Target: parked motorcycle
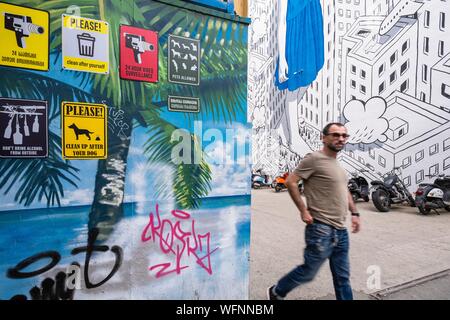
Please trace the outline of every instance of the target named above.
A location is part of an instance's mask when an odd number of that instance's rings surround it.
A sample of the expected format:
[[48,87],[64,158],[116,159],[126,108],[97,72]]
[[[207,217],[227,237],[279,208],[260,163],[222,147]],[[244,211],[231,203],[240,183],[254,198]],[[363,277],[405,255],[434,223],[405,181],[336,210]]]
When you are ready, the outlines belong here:
[[379,211],[384,212],[388,212],[390,209],[392,204],[408,203],[411,207],[415,207],[415,202],[413,197],[409,191],[401,178],[401,167],[394,167],[393,170],[384,175],[383,181],[377,180],[371,182],[372,188],[372,200],[374,205]]
[[430,213],[431,209],[436,210],[438,215],[437,209],[444,209],[450,212],[450,176],[440,175],[427,175],[427,177],[437,177],[433,183],[424,183],[420,184],[416,192],[416,196],[415,201],[416,205],[421,213],[425,215]]
[[352,177],[352,178],[349,179],[348,184],[348,189],[352,196],[354,201],[359,200],[357,199],[362,199],[367,202],[370,200],[369,197],[369,185],[366,179],[358,173],[361,173],[369,171],[368,170],[360,170],[351,173]]

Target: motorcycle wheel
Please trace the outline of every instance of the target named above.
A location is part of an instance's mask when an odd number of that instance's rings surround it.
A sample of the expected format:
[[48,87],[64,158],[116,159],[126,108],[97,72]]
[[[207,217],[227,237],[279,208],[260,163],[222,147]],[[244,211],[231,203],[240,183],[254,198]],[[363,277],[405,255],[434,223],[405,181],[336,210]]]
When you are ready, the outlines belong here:
[[357,201],[359,197],[358,196],[356,193],[351,193],[353,200],[355,203]]
[[446,206],[445,209],[446,211],[450,212],[450,206]]
[[369,202],[370,200],[370,199],[368,195],[364,197],[364,201],[366,202]]
[[388,193],[384,190],[382,189],[378,189],[373,192],[372,196],[372,200],[374,205],[378,211],[383,212],[388,212],[390,209],[391,204],[390,199]]
[[426,215],[430,213],[431,209],[426,207],[425,206],[424,204],[420,204],[417,206],[421,214]]
[[411,197],[413,196],[409,196],[408,199],[409,205],[412,207],[416,207],[416,204],[414,198]]
[[260,189],[261,186],[259,185],[261,184],[255,183],[253,185],[252,183],[252,188],[256,189]]
[[280,188],[277,184],[277,186],[275,186],[275,190],[276,192],[280,192],[281,190],[281,186]]

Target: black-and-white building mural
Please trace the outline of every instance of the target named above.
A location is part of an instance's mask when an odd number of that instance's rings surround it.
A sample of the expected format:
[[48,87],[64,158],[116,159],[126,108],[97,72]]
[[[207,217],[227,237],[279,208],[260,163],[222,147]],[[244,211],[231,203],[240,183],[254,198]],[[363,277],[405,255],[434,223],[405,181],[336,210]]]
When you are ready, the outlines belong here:
[[334,121],[344,122],[351,136],[348,146],[341,156],[341,161],[349,172],[361,169],[372,169],[364,175],[370,180],[379,179],[380,175],[397,167],[402,167],[402,178],[412,192],[420,182],[435,180],[428,175],[450,174],[450,0],[347,0],[321,1],[323,20],[324,44],[324,66],[314,82],[309,87],[306,92],[301,87],[296,93],[296,108],[289,108],[292,92],[278,90],[274,82],[275,71],[278,59],[278,29],[279,0],[250,0],[250,13],[252,20],[249,45],[249,119],[253,124],[253,159],[254,169],[262,169],[272,176],[286,170],[292,170],[305,154],[321,148],[320,133],[325,124]]

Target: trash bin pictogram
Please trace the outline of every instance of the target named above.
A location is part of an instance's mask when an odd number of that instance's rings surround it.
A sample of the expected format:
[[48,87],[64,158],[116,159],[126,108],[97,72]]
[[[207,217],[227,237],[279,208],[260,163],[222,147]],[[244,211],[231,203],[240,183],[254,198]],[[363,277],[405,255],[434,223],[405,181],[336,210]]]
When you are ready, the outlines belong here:
[[80,56],[84,56],[93,57],[94,55],[94,51],[95,37],[93,37],[89,34],[87,33],[83,33],[78,35],[77,34],[79,51]]

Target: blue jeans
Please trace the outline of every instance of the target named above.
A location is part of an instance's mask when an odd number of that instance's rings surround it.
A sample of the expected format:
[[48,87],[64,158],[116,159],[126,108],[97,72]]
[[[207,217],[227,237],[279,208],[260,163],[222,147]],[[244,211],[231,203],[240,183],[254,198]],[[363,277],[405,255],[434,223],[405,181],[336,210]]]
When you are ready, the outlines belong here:
[[280,279],[274,290],[277,295],[284,297],[292,290],[296,287],[313,279],[324,262],[329,258],[330,267],[332,274],[334,287],[337,300],[352,300],[353,296],[349,278],[350,277],[349,256],[349,237],[346,229],[340,230],[326,224],[314,221],[314,223],[306,226],[305,235],[306,247],[304,251],[304,264],[297,267]]

